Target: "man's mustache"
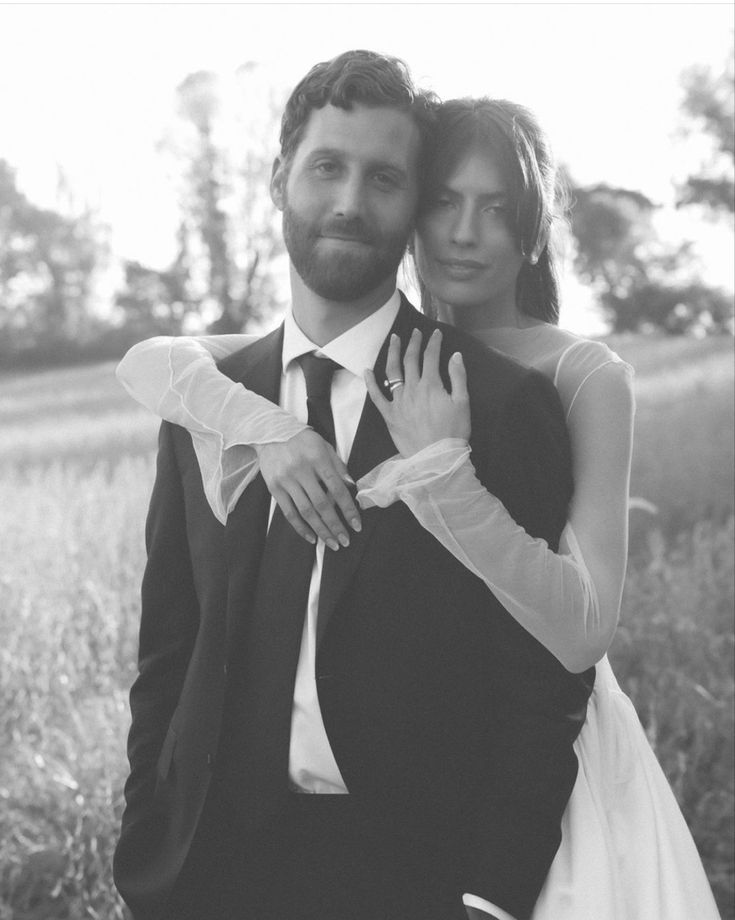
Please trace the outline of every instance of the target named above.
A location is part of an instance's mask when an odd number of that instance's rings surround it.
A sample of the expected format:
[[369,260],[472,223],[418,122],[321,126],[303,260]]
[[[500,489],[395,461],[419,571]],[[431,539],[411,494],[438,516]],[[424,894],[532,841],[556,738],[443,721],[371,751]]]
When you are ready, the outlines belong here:
[[332,220],[322,225],[316,235],[320,237],[334,238],[359,242],[367,244],[373,244],[375,240],[374,234],[368,229],[362,219],[357,218],[346,221]]

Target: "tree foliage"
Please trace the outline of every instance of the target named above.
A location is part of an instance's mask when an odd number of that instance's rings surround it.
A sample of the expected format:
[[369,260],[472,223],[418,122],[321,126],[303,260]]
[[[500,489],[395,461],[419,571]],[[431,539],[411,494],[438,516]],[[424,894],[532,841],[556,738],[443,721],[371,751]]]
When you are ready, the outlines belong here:
[[[18,188],[14,171],[6,161],[0,159],[0,334],[3,340],[2,352],[41,347],[50,347],[55,343],[84,340],[94,323],[91,300],[95,273],[107,256],[105,232],[89,208],[78,210],[68,208],[66,213],[36,206]],[[66,189],[62,180],[59,188]]]
[[178,135],[170,145],[179,174],[182,226],[190,258],[192,287],[197,288],[202,315],[211,322],[212,332],[240,332],[250,321],[268,314],[278,301],[273,274],[273,261],[283,250],[281,236],[268,190],[280,104],[272,88],[262,82],[257,65],[245,64],[237,72],[233,81],[224,88],[216,76],[208,72],[191,73],[178,87],[177,96],[180,121]]
[[703,136],[707,143],[707,151],[698,173],[689,176],[679,190],[679,205],[701,204],[715,212],[732,214],[735,210],[735,71],[733,51],[719,72],[704,66],[689,68],[683,77],[684,98],[682,108],[686,134]]
[[575,263],[577,274],[592,287],[614,332],[637,331],[650,325],[673,334],[718,332],[728,328],[732,318],[732,302],[727,295],[691,278],[683,268],[689,265],[691,245],[685,242],[675,247],[665,246],[658,238],[652,218],[656,207],[652,201],[637,191],[601,184],[585,188],[574,187],[570,224],[576,246]]

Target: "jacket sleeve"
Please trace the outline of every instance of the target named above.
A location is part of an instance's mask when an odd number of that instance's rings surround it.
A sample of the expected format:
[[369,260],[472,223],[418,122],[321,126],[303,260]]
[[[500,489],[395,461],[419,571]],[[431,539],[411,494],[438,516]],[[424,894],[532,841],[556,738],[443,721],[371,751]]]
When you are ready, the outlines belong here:
[[156,478],[146,524],[147,563],[143,579],[138,668],[139,672],[130,692],[132,722],[128,742],[130,773],[125,789],[127,807],[123,820],[123,829],[145,815],[151,807],[156,782],[156,765],[168,727],[178,702],[199,624],[199,609],[194,584],[186,532],[183,492],[174,445],[174,427],[165,421],[160,430]]
[[[529,918],[560,842],[562,817],[576,779],[577,761],[572,745],[583,723],[586,706],[594,677],[594,669],[575,675],[565,670],[559,661],[505,611],[499,609],[499,641],[513,653],[498,655],[494,676],[498,706],[493,719],[492,764],[475,813],[475,838],[465,891],[495,903],[520,920]],[[531,536],[543,539],[555,550],[566,521],[572,490],[571,454],[561,403],[550,381],[531,372],[509,393],[495,425],[485,428],[478,426],[478,453],[488,451],[494,460],[489,466],[478,462],[478,470],[491,469],[493,481],[483,483],[502,499],[511,515]]]

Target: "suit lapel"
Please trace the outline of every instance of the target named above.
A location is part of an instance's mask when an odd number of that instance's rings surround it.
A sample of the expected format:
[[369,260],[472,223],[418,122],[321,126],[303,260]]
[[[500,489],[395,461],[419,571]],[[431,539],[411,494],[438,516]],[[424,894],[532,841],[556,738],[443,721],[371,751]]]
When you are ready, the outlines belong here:
[[[227,620],[227,635],[229,641],[234,627],[247,608],[254,592],[264,545],[270,504],[270,495],[262,477],[258,475],[245,491],[228,518],[225,529],[225,539],[229,580]],[[221,371],[251,390],[278,404],[282,367],[283,325],[273,332],[227,359],[221,366]]]
[[[326,551],[321,583],[317,632],[317,647],[319,646],[339,600],[349,585],[379,521],[382,509],[371,508],[361,514],[363,527],[360,533],[351,533],[350,546],[334,552]],[[356,481],[380,463],[396,454],[396,448],[380,413],[368,395],[365,402],[347,465],[351,475]],[[390,334],[397,333],[400,338],[404,351],[413,328],[425,326],[425,318],[409,304],[402,294],[402,303],[390,333],[382,345],[374,366],[375,375],[380,386],[384,389],[385,368]]]

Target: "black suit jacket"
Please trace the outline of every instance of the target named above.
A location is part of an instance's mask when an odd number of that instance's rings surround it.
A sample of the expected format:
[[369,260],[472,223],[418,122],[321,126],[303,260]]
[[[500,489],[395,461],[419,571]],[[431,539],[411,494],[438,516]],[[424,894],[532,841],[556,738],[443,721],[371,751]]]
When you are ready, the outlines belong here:
[[[463,864],[463,887],[522,918],[529,916],[559,843],[561,818],[578,769],[572,746],[581,726],[595,671],[574,676],[511,618],[489,590],[419,525],[403,503],[364,512],[362,533],[352,535],[350,548],[326,555],[321,589],[316,667],[322,715],[335,756],[350,793],[361,798],[373,812],[425,839],[454,840]],[[114,866],[117,886],[140,920],[157,918],[188,852],[217,759],[227,694],[229,660],[238,654],[239,629],[252,598],[266,532],[269,496],[260,476],[248,488],[223,528],[215,519],[205,499],[189,433],[165,422],[161,429],[157,476],[147,523],[148,562],[143,583],[139,675],[131,691],[130,776],[125,789],[127,804]],[[569,445],[558,395],[547,379],[484,347],[451,327],[443,326],[443,369],[450,354],[461,350],[467,367],[472,416],[472,458],[480,479],[528,532],[557,547],[572,489]],[[280,384],[282,332],[281,328],[223,361],[221,371],[276,402]],[[356,479],[396,451],[378,411],[367,399],[347,466]],[[414,326],[428,336],[436,326],[403,300],[394,328],[405,345]],[[387,340],[375,366],[379,380],[384,374]]]

